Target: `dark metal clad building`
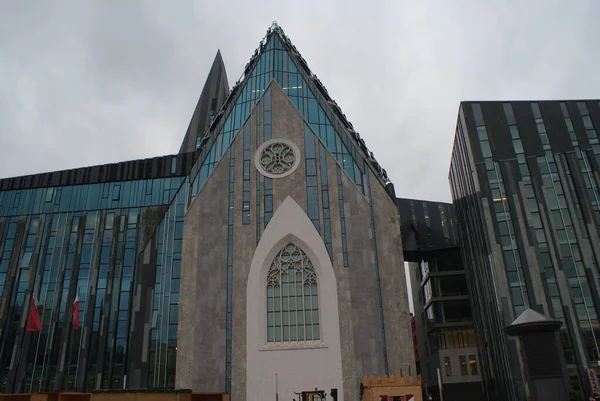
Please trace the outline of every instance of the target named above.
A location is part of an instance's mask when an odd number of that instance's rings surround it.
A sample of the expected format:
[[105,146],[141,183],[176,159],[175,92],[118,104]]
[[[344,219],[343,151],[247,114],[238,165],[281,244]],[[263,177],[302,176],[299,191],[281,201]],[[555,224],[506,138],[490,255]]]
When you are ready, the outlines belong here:
[[479,363],[471,310],[471,305],[459,243],[458,228],[453,204],[399,198],[397,201],[401,222],[404,256],[409,268],[414,312],[414,324],[418,345],[417,369],[422,376],[425,395],[437,400],[442,398],[446,401],[480,401],[483,396]]
[[480,346],[481,364],[486,391],[492,400],[522,400],[526,394],[527,381],[518,342],[504,333],[503,329],[528,307],[564,322],[558,339],[572,388],[587,390],[586,372],[599,366],[598,340],[600,336],[598,316],[600,305],[599,283],[600,165],[600,105],[598,100],[565,101],[463,102],[460,106],[449,177],[459,225],[465,265],[472,294],[476,332]]

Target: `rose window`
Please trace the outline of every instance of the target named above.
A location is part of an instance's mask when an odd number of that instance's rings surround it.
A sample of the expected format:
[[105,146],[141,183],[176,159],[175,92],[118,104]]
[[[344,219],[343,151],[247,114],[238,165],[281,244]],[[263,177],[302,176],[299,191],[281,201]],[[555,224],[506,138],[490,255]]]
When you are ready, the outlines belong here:
[[283,174],[289,171],[294,165],[296,158],[294,151],[289,145],[280,142],[276,142],[265,147],[261,152],[259,161],[262,168],[263,169],[270,174],[279,175]]

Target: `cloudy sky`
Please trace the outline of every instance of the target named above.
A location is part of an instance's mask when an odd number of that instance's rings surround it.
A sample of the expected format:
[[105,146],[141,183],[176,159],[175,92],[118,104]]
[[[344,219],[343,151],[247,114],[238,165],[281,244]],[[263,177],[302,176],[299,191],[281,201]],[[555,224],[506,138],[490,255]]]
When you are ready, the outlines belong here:
[[234,83],[273,20],[277,20],[348,117],[394,182],[398,196],[444,201],[450,201],[447,177],[457,111],[461,100],[506,99],[600,98],[600,0],[519,0],[340,1],[324,0],[282,1],[166,1],[130,0],[33,2],[5,0],[0,13],[0,178],[161,155],[177,152],[217,49],[223,53],[230,84]]

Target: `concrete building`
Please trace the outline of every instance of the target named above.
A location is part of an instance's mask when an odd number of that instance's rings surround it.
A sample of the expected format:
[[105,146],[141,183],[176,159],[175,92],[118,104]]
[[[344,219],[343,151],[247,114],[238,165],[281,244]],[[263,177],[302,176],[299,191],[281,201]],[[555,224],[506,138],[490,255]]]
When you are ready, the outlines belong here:
[[531,384],[526,372],[519,343],[516,338],[507,336],[504,330],[528,307],[564,323],[554,341],[561,349],[562,367],[570,388],[583,390],[590,396],[587,373],[597,370],[600,363],[598,348],[600,295],[599,253],[600,197],[599,187],[600,147],[598,132],[600,128],[600,103],[596,100],[571,101],[464,102],[460,105],[449,178],[458,220],[464,261],[472,297],[473,312],[486,397],[491,400],[523,400],[528,395]]
[[462,263],[456,219],[453,204],[399,198],[397,202],[401,220],[404,257],[408,263],[414,312],[414,329],[416,333],[418,354],[417,366],[421,375],[426,399],[431,395],[433,400],[456,401],[480,401],[483,396],[471,307],[464,267]]
[[[393,186],[359,135],[278,25],[272,25],[244,69],[244,75],[229,92],[221,54],[217,55],[178,155],[0,180],[0,384],[0,391],[13,392],[70,389],[169,387],[187,388],[200,392],[224,392],[239,400],[290,399],[303,390],[338,388],[338,400],[358,400],[362,377],[415,373],[399,220]],[[27,331],[34,310],[41,314],[41,331]]]

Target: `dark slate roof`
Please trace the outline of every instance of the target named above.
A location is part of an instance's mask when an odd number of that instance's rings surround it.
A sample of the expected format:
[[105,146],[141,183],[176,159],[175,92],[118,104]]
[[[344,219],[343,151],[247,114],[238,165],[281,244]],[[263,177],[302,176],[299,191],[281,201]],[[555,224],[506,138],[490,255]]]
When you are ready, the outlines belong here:
[[194,152],[196,149],[197,137],[202,138],[208,129],[210,124],[210,115],[216,116],[216,115],[229,93],[229,88],[225,66],[221,53],[218,51],[216,55],[190,122],[181,146],[179,153]]
[[412,199],[399,198],[396,200],[400,217],[403,246],[406,260],[419,259],[421,253],[451,248],[459,247],[459,238],[455,212],[453,205],[449,203],[428,201]]
[[183,176],[188,174],[194,163],[196,155],[191,152],[182,154],[135,160],[109,164],[92,166],[59,171],[50,172],[0,179],[0,191],[71,185],[90,184],[108,182]]

